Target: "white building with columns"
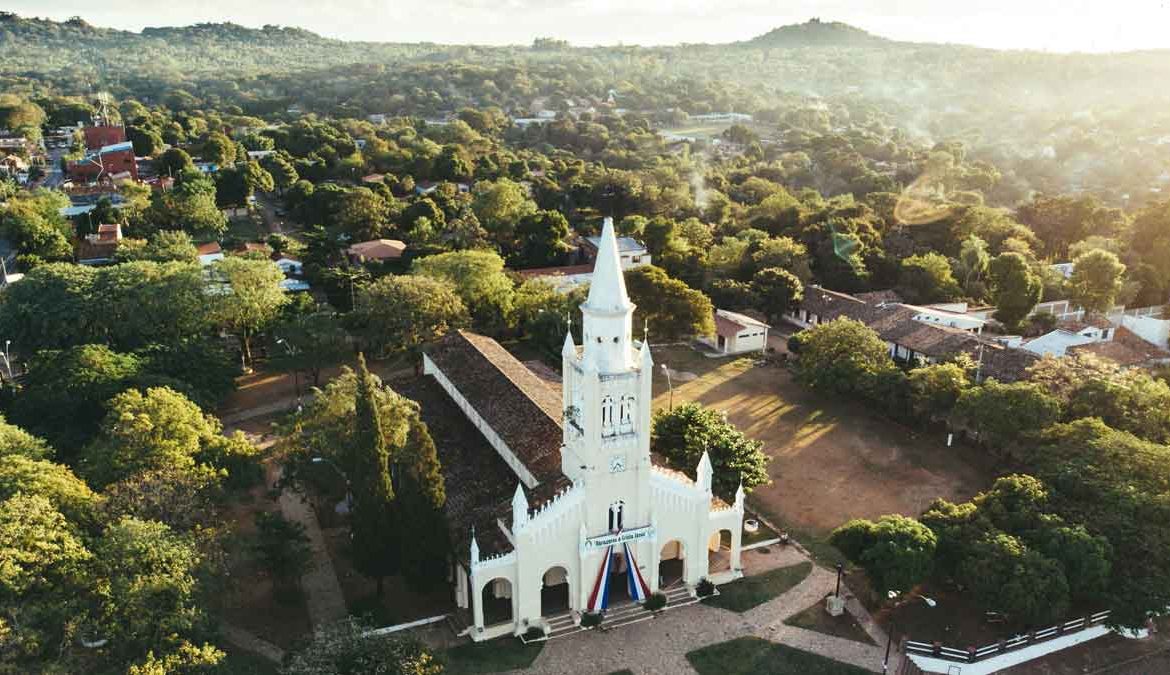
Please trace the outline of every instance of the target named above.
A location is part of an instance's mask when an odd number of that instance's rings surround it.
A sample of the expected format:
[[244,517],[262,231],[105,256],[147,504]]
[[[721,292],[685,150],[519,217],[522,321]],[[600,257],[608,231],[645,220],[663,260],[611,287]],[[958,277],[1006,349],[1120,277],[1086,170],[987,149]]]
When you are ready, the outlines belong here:
[[[581,305],[583,344],[578,347],[568,335],[562,351],[562,385],[558,397],[555,385],[540,379],[491,339],[458,330],[424,352],[423,367],[512,472],[512,485],[496,487],[512,493],[497,511],[466,516],[452,527],[470,523],[474,530],[452,535],[460,544],[450,570],[458,606],[467,610],[473,640],[523,634],[534,628],[548,632],[587,611],[614,610],[660,589],[692,589],[704,578],[718,584],[743,576],[740,561],[744,495],[740,488],[731,504],[712,494],[712,466],[704,454],[692,479],[684,472],[656,465],[650,451],[653,358],[648,344],[632,339],[633,305],[627,295],[612,220],[606,218],[587,302]],[[457,486],[448,485],[448,499],[458,501]]]

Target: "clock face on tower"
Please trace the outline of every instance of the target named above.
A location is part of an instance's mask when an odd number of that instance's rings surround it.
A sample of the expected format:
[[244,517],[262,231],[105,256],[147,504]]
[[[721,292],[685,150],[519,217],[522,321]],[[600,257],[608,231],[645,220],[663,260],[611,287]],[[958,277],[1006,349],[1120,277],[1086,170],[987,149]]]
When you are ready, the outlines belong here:
[[610,457],[609,463],[610,473],[617,473],[626,470],[626,461],[624,456],[620,455],[614,455]]

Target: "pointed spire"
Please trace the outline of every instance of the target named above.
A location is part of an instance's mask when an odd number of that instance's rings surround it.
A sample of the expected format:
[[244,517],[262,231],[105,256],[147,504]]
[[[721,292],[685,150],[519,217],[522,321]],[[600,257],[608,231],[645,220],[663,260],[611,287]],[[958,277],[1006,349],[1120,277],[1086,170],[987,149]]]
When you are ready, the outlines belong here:
[[712,482],[713,470],[710,458],[706,449],[704,452],[697,467],[696,476],[696,482],[699,488],[708,493],[712,493]]
[[528,518],[528,502],[524,493],[522,484],[518,483],[517,487],[512,500],[513,522],[513,531],[520,531],[527,524]]
[[615,312],[628,311],[631,307],[625,284],[613,221],[612,217],[605,217],[587,301],[584,306],[594,310]]
[[479,548],[475,534],[475,528],[473,524],[471,527],[470,557],[469,557],[471,566],[473,567],[479,563],[480,559],[480,555]]
[[745,502],[745,493],[741,479],[735,495],[735,502],[734,506],[737,511],[743,511]]
[[[647,341],[643,341],[640,350],[640,355],[641,365],[645,368],[653,368],[653,361],[649,343]],[[647,370],[646,372],[651,372]]]
[[566,335],[563,346],[562,351],[563,356],[576,359],[577,355],[577,351],[575,343],[574,343],[571,331],[568,331]]

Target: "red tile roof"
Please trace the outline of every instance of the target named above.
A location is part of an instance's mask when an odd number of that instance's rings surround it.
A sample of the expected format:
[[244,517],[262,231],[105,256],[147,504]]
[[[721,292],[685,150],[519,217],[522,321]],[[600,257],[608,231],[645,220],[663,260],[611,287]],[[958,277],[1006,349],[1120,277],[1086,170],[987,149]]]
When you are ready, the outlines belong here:
[[533,373],[493,339],[467,331],[457,330],[426,348],[425,353],[540,483],[561,478],[559,450],[562,440],[562,401],[560,393]]

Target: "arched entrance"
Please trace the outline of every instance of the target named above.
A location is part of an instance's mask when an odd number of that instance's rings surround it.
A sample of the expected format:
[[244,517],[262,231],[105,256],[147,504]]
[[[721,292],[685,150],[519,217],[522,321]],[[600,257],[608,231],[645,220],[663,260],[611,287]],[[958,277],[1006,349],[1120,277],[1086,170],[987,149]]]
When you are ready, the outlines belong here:
[[732,532],[729,528],[713,532],[708,542],[708,574],[715,574],[731,570],[731,558]]
[[686,561],[684,544],[679,540],[670,540],[661,548],[658,569],[660,589],[667,588],[683,581],[686,576]]
[[500,577],[487,582],[484,586],[480,595],[480,599],[482,603],[484,625],[489,626],[514,620],[512,611],[513,599],[512,585],[509,579]]
[[570,607],[570,586],[567,568],[563,566],[555,566],[548,569],[542,576],[541,599],[541,615],[547,617],[567,611]]

